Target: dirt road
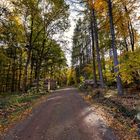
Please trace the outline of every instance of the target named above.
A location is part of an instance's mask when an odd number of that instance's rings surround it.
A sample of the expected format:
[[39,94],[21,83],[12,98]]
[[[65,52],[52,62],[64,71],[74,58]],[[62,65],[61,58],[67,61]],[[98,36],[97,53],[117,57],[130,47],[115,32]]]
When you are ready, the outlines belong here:
[[15,126],[5,137],[4,140],[116,140],[116,139],[113,133],[107,126],[105,122],[102,118],[102,117],[96,114],[96,110],[92,107],[92,108],[83,100],[76,89],[72,88],[66,88],[68,89],[59,90],[54,92],[47,100],[47,101],[38,106],[29,117],[20,123]]

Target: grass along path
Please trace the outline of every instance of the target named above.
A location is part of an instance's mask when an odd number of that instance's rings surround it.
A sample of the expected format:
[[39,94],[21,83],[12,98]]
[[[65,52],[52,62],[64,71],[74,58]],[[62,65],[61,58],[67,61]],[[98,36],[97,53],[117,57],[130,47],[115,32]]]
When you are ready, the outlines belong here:
[[32,110],[33,106],[35,106],[41,102],[41,103],[46,100],[48,93],[44,91],[42,92],[37,93],[34,91],[30,91],[30,92],[26,94],[22,94],[16,93],[12,95],[6,94],[1,94],[0,97],[0,135],[3,135],[13,124],[19,120],[24,119]]

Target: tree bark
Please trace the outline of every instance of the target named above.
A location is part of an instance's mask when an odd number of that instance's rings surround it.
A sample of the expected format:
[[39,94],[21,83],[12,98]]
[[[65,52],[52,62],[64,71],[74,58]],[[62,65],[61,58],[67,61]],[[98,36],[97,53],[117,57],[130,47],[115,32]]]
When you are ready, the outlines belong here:
[[102,88],[104,87],[104,83],[102,69],[101,61],[100,56],[99,44],[98,39],[98,31],[97,22],[95,14],[95,11],[93,7],[92,9],[93,23],[94,27],[93,25],[94,36],[96,48],[97,58],[98,67],[100,82],[100,84]]
[[23,89],[24,93],[25,92],[27,91],[27,87],[28,73],[28,67],[30,62],[31,52],[31,48],[28,52],[27,56],[27,60],[25,65],[24,76]]
[[30,85],[32,85],[33,79],[33,75],[34,63],[34,59],[32,54],[31,62],[31,66],[30,79]]
[[32,47],[32,41],[33,31],[34,19],[35,18],[31,17],[31,31],[30,36],[28,49],[27,56],[27,60],[25,65],[24,76],[23,89],[24,93],[25,92],[27,91],[27,87],[28,73],[28,68],[30,61],[32,49],[33,45]]
[[11,92],[14,92],[15,90],[15,84],[16,78],[15,80],[16,72],[16,65],[15,67],[16,61],[16,48],[14,46],[14,54],[12,68],[12,79],[11,88]]
[[[134,50],[135,45],[134,47],[135,42],[135,38],[134,31],[130,17],[127,18],[129,18],[128,21],[129,19],[128,24],[128,28],[130,40],[131,48],[133,52]],[[127,14],[128,12],[128,10],[126,5],[124,5],[124,9]]]
[[[104,54],[105,51],[103,47],[101,50],[102,63],[102,67],[105,74],[106,69],[105,56],[105,52]],[[107,79],[107,78],[104,74],[104,80],[106,83]]]
[[8,70],[6,78],[6,90],[7,92],[9,88],[8,84],[10,83],[8,83],[9,79],[10,69],[11,69],[11,65],[9,64],[8,66]]
[[[91,15],[90,21],[91,19],[91,32],[92,46],[92,54],[93,62],[92,60],[93,66],[93,80],[96,87],[97,84],[97,80],[96,73],[96,69],[95,56],[95,51],[94,38],[93,24],[93,18],[91,13],[90,17]],[[91,12],[92,14],[92,9]]]
[[127,41],[125,36],[124,38],[124,42],[125,48],[128,53],[128,50],[129,52],[128,47]]
[[112,1],[110,0],[108,0],[108,11],[109,15],[110,27],[111,39],[111,43],[113,52],[114,64],[114,71],[116,75],[117,84],[118,94],[121,95],[123,94],[122,85],[121,76],[120,78],[119,70],[119,66],[118,68],[119,63],[118,58],[116,45],[115,38],[115,32],[113,20],[112,7]]
[[44,52],[45,45],[46,39],[44,34],[44,38],[42,44],[42,49],[40,55],[38,66],[37,71],[37,92],[39,89],[39,83],[40,75],[40,71],[42,63],[43,54]]
[[134,51],[134,41],[135,43],[134,35],[134,31],[131,21],[128,23],[129,36],[130,38],[131,50]]
[[18,84],[18,89],[20,92],[21,88],[20,90],[21,85],[21,81],[22,71],[22,49],[21,51],[19,63],[20,63],[19,69],[19,73]]

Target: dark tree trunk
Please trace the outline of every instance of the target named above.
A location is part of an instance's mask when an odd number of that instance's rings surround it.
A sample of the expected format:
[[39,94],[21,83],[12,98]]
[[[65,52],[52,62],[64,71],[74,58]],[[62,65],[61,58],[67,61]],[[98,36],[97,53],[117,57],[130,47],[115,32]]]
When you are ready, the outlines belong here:
[[9,75],[11,67],[11,65],[9,63],[8,70],[6,78],[6,91],[8,91],[9,87],[9,82],[8,84],[9,79]]
[[119,66],[118,68],[119,63],[118,58],[116,45],[115,40],[115,33],[113,20],[112,7],[112,1],[110,0],[108,0],[108,7],[109,17],[110,25],[111,39],[112,39],[111,42],[112,47],[113,51],[114,65],[114,71],[116,75],[117,84],[118,94],[121,95],[123,94],[122,85],[121,76],[120,78],[119,70]]
[[15,59],[14,62],[12,65],[13,65],[12,68],[12,77],[11,88],[11,92],[14,92],[15,90]]
[[41,63],[43,62],[39,61],[37,69],[37,80],[36,78],[37,86],[37,91],[39,91],[39,85],[40,75]]
[[35,68],[34,69],[35,73],[34,77],[36,78],[33,79],[37,79],[37,75],[38,69],[37,70],[38,66],[38,57],[35,63]]
[[18,91],[18,71],[16,71],[15,82],[15,91]]
[[[132,25],[132,23],[130,17],[128,17],[129,19],[128,24],[128,28],[130,40],[131,48],[133,52],[134,50],[135,38],[134,29]],[[127,14],[128,12],[128,10],[126,5],[124,5],[124,9]]]
[[[105,74],[106,69],[105,56],[105,52],[104,54],[105,51],[103,47],[101,51],[102,59],[102,67]],[[107,79],[107,78],[104,74],[104,79],[106,83]]]
[[98,38],[98,31],[97,22],[95,14],[95,11],[93,7],[92,12],[93,19],[93,23],[94,27],[93,25],[94,36],[96,48],[97,58],[98,68],[100,80],[100,84],[102,88],[104,87],[104,83],[102,69],[100,55],[99,45]]
[[[127,38],[125,34],[123,35],[124,45],[124,46],[127,52],[129,51],[128,47]],[[125,26],[122,22],[122,26],[125,27]]]
[[[95,58],[96,60],[95,55],[95,51],[94,38],[93,24],[93,18],[91,13],[90,17],[91,15],[91,32],[92,46],[92,56],[93,62],[92,60],[93,66],[93,80],[95,84],[95,87],[97,85],[97,81],[96,72],[96,67]],[[92,14],[92,9],[91,12]]]
[[27,55],[27,60],[25,65],[24,76],[23,87],[23,91],[26,92],[27,91],[27,87],[28,73],[28,68],[30,61],[31,53],[31,49],[29,49]]
[[130,38],[131,50],[134,51],[134,41],[135,43],[134,35],[134,31],[131,21],[128,23],[129,36]]
[[31,19],[31,30],[29,42],[29,46],[27,45],[28,46],[27,59],[25,66],[24,75],[23,89],[24,93],[25,92],[27,91],[27,87],[28,75],[28,67],[30,63],[32,48],[33,47],[32,44],[33,46],[32,42],[33,30],[34,20],[32,16]]
[[11,88],[11,92],[14,92],[15,91],[15,87],[16,79],[15,80],[16,74],[16,47],[14,47],[14,54],[13,58],[12,71],[12,79]]
[[113,53],[111,45],[109,51],[109,55],[111,62],[111,66],[109,66],[110,71],[113,75],[114,71],[113,60]]
[[19,64],[20,62],[19,68],[19,72],[18,85],[18,89],[20,92],[21,88],[20,90],[21,85],[21,81],[22,71],[22,49],[21,52],[20,57]]
[[30,85],[32,85],[33,79],[33,74],[34,64],[34,60],[32,55],[31,62],[31,66],[30,79]]
[[39,90],[39,85],[40,73],[42,62],[43,55],[45,46],[46,39],[44,34],[44,37],[41,48],[42,48],[40,55],[38,66],[37,71],[37,90]]
[[128,50],[129,52],[128,47],[127,41],[125,36],[124,38],[124,42],[125,48],[128,53]]

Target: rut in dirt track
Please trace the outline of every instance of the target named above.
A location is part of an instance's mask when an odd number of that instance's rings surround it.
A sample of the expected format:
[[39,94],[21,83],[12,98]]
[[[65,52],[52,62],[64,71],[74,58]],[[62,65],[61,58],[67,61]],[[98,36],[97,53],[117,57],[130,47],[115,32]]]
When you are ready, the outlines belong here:
[[86,103],[85,102],[78,93],[78,90],[77,90],[73,88],[66,88],[68,89],[64,89],[56,91],[50,96],[49,97],[46,102],[43,103],[35,109],[29,117],[15,126],[5,137],[4,140],[116,140],[116,139],[111,129],[108,128],[105,123],[101,116],[98,115],[93,107],[92,108]]

